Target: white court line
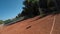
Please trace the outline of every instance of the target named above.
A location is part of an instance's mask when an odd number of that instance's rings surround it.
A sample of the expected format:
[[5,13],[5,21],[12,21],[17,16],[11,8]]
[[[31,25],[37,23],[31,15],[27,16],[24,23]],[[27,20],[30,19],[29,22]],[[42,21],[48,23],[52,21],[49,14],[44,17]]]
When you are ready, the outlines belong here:
[[51,34],[52,34],[53,29],[55,24],[56,16],[54,16],[54,18],[52,26],[50,33]]

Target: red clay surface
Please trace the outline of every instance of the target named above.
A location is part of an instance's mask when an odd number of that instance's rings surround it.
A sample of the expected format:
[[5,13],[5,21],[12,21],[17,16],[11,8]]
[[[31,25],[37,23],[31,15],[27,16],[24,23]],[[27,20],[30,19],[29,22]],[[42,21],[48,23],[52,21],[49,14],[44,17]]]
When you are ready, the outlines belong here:
[[[32,18],[19,22],[16,23],[12,25],[8,26],[5,27],[0,30],[0,34],[60,34],[60,26],[59,28],[60,24],[60,14],[56,14],[58,15],[50,15],[40,19],[39,16]],[[53,22],[54,23],[54,27],[53,24]],[[52,28],[53,25],[53,29]],[[54,21],[54,20],[55,20],[56,21]]]

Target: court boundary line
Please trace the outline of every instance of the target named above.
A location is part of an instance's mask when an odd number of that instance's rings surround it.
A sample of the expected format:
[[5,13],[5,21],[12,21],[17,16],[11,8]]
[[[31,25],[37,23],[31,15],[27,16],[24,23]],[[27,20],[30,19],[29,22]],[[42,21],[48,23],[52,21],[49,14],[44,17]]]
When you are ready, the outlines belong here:
[[56,20],[56,16],[54,16],[53,23],[51,29],[50,34],[52,34],[54,27]]

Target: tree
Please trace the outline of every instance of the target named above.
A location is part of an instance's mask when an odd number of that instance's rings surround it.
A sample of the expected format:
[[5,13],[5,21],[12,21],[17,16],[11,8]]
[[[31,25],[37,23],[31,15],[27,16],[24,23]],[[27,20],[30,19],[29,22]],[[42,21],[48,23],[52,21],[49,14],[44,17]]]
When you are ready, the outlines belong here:
[[45,14],[45,15],[54,13],[55,12],[59,12],[55,10],[58,10],[55,8],[58,8],[57,5],[56,1],[55,3],[56,0],[55,1],[51,0],[40,0],[39,5],[40,3],[40,10],[43,10],[39,12],[41,13],[39,14]]
[[[23,2],[24,8],[23,6],[23,10],[21,14],[19,12],[18,16],[15,17],[19,17],[24,16],[29,17],[33,17],[38,15],[42,15],[43,16],[48,15],[54,12],[55,12],[56,8],[54,5],[54,2],[51,0],[26,0]],[[53,7],[54,7],[54,8],[53,9]],[[51,8],[52,8],[52,9],[51,10]]]
[[25,7],[23,7],[23,12],[22,10],[21,16],[25,16],[30,17],[36,16],[40,14],[38,8],[38,4],[36,0],[35,1],[33,0],[27,1],[29,0],[25,0],[23,3]]

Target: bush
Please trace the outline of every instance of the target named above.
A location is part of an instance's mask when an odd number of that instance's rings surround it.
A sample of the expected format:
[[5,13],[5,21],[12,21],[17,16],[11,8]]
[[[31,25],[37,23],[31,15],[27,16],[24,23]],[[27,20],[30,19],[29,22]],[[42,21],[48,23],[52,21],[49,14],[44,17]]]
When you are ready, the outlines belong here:
[[3,24],[5,22],[2,20],[0,20],[0,24]]

